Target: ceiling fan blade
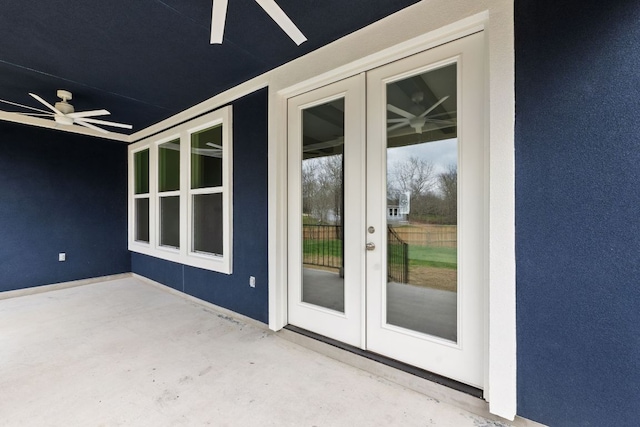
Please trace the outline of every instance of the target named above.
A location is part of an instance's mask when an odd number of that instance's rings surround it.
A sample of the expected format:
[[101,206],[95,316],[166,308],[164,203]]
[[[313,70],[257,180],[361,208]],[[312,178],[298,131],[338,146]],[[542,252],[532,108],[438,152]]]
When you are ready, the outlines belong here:
[[228,0],[213,0],[212,11],[211,33],[210,40],[210,44],[222,44],[225,25],[228,2]]
[[416,116],[391,104],[387,104],[387,110],[399,115],[408,119],[412,119],[416,117]]
[[81,118],[97,116],[110,115],[110,112],[104,109],[100,109],[102,110],[96,110],[77,112],[66,114],[67,117],[76,118]]
[[61,115],[65,115],[62,112],[46,101],[39,96],[35,94],[31,93],[28,94],[37,100],[57,114]]
[[430,123],[432,123],[436,125],[451,126],[455,126],[456,124],[456,120],[454,119],[445,120],[441,119],[435,119],[427,118],[426,117],[425,122]]
[[224,148],[220,145],[210,142],[209,142],[205,144],[216,149],[220,149]]
[[0,99],[0,103],[1,102],[15,106],[21,107],[23,108],[32,110],[48,114],[53,114],[49,112],[48,111],[36,108],[21,104],[5,100]]
[[410,124],[407,122],[403,122],[405,123],[399,123],[394,125],[387,128],[387,132],[393,131],[393,130],[404,127],[404,126],[408,126]]
[[102,133],[107,134],[110,132],[106,130],[85,122],[81,119],[77,119],[73,121],[79,125],[95,130]]
[[448,95],[442,98],[428,109],[419,116],[421,118],[423,118],[429,113],[437,107],[442,103],[450,97]]
[[255,0],[264,10],[287,34],[298,46],[307,40],[307,39],[281,8],[276,4],[274,0]]
[[396,119],[387,119],[387,122],[388,124],[393,123],[407,123],[407,120],[409,119],[403,118],[398,118]]
[[55,114],[47,112],[41,113],[36,113],[27,112],[23,113],[15,113],[18,114],[35,117],[54,117],[55,115]]
[[80,118],[75,120],[76,122],[80,122],[79,121],[98,124],[111,126],[115,127],[128,129],[132,129],[132,125],[113,122],[89,118]]

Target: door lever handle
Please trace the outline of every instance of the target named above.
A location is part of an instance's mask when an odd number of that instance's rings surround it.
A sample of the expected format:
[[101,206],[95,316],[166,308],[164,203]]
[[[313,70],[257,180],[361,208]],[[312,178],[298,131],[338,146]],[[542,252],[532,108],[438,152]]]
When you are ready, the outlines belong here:
[[376,245],[372,242],[367,242],[366,245],[366,249],[367,251],[371,251],[375,250]]

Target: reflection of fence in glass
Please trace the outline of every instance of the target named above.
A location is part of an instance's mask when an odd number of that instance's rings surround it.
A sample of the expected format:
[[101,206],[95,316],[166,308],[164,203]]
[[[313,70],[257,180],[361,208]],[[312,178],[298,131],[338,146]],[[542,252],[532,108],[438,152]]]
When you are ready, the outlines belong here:
[[400,238],[391,226],[388,227],[387,250],[387,274],[389,282],[404,283],[409,283],[409,245]]
[[340,269],[343,265],[342,250],[343,246],[342,235],[342,226],[334,225],[303,225],[303,264]]
[[[423,286],[420,269],[425,267],[456,270],[457,226],[453,225],[422,225],[389,226],[387,234],[387,272],[388,280],[398,283],[410,283]],[[312,266],[334,269],[343,269],[343,253],[342,226],[334,225],[303,225],[303,263]]]
[[411,245],[435,247],[457,248],[457,225],[443,225],[418,224],[393,227],[394,232],[397,234],[399,239]]

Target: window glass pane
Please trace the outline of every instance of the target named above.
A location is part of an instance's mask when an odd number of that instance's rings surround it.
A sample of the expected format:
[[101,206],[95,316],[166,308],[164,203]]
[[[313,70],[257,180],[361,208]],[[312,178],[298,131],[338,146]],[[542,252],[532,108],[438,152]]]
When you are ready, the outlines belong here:
[[149,242],[149,198],[139,198],[135,200],[135,240],[143,242]]
[[302,110],[302,203],[303,209],[302,258],[303,262],[302,301],[344,313],[344,236],[343,232],[344,190],[344,117],[345,99],[341,98],[327,103]]
[[191,136],[191,189],[222,186],[222,156],[223,152],[222,139],[222,124],[196,133]]
[[176,140],[159,145],[158,150],[158,173],[159,181],[158,183],[160,192],[171,191],[175,191],[180,189],[180,140]]
[[169,197],[160,197],[160,244],[163,246],[168,246],[176,248],[179,248],[180,242],[180,235],[179,231],[180,227],[180,217],[179,219],[180,207],[179,196],[173,196]]
[[387,277],[387,323],[457,342],[457,170],[458,164],[456,63],[395,82],[387,84]]
[[134,182],[135,194],[145,194],[149,192],[149,150],[147,149],[134,153],[134,171],[135,177]]
[[216,193],[212,194],[201,194],[193,196],[193,251],[219,255],[223,255],[222,198],[222,193]]

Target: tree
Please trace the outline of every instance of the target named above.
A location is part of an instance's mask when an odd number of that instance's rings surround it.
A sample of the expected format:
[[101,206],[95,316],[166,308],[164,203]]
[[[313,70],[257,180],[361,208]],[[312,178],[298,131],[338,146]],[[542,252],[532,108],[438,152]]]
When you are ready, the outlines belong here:
[[343,173],[342,154],[334,155],[303,160],[302,173],[303,209],[303,213],[310,216],[320,223],[330,223],[338,221],[342,218],[343,205]]
[[446,217],[448,222],[453,223],[457,221],[457,165],[450,165],[447,171],[438,175],[438,183],[439,189],[442,195],[442,215]]
[[410,192],[412,199],[421,195],[425,195],[433,189],[435,185],[433,164],[425,159],[422,159],[415,156],[410,156],[407,160],[403,161],[394,162],[389,170],[388,177],[389,183],[393,193],[397,194],[401,192]]

